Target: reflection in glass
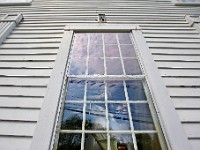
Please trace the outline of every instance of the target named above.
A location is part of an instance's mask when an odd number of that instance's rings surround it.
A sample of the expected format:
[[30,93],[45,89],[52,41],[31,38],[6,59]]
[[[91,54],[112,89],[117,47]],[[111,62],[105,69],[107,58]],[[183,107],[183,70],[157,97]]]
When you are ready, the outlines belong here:
[[98,101],[106,99],[105,98],[105,89],[104,82],[102,81],[88,81],[87,84],[88,82],[87,87],[87,101],[92,101],[90,100],[94,101]]
[[130,100],[146,100],[146,96],[144,91],[144,87],[143,86],[142,81],[138,81],[128,80],[127,79],[126,83],[129,99]]
[[119,54],[119,50],[117,45],[105,45],[105,53],[106,57],[119,57],[120,55]]
[[86,33],[75,33],[74,44],[75,45],[81,45],[79,44],[83,45],[87,45],[88,41],[88,34]]
[[107,44],[117,44],[116,33],[104,33],[104,43]]
[[90,43],[95,44],[102,44],[102,33],[90,33]]
[[66,100],[83,100],[84,96],[84,86],[85,82],[81,80],[74,80],[70,79],[68,82],[67,91]]
[[139,150],[161,150],[161,148],[158,138],[157,134],[153,134],[149,133],[150,134],[144,133],[142,134],[136,134],[136,138],[137,144]]
[[78,58],[83,57],[87,57],[87,45],[86,45],[76,44],[78,45],[73,45],[72,50],[72,56],[73,58],[76,57],[80,57]]
[[135,51],[133,45],[120,45],[122,56],[123,57],[136,57]]
[[118,33],[119,43],[122,44],[132,44],[132,42],[130,38],[130,34],[128,33]]
[[86,105],[86,121],[85,128],[88,130],[106,130],[106,121],[105,110],[106,112],[105,108],[105,104],[99,103],[93,104],[95,103],[91,103]]
[[90,45],[89,50],[89,57],[93,57],[91,58],[95,57],[99,57],[97,58],[102,57],[103,57],[103,46],[101,45]]
[[132,135],[130,134],[111,134],[110,142],[111,150],[134,150],[134,146],[132,138]]
[[83,104],[75,103],[66,103],[64,107],[63,118],[62,117],[61,129],[65,129],[78,130],[78,129],[81,130],[82,128],[83,112]]
[[122,67],[121,62],[122,61],[118,58],[107,58],[106,60],[107,70],[107,74],[110,75],[123,75]]
[[92,133],[90,134],[85,134],[85,142],[84,146],[85,144],[84,150],[107,150],[107,135],[102,133]]
[[124,65],[125,71],[127,75],[140,75],[141,74],[141,70],[137,59],[127,58],[122,60],[124,61]]
[[125,97],[123,82],[124,81],[107,81],[107,90],[108,100],[126,100]]
[[60,133],[59,137],[58,148],[56,149],[61,150],[80,150],[81,148],[81,137],[82,135],[78,133],[77,134],[71,133],[63,134],[65,133]]
[[69,73],[71,75],[81,75],[85,74],[86,68],[86,59],[84,58],[72,58],[72,61],[70,66]]
[[155,130],[154,124],[153,121],[149,108],[148,104],[140,103],[141,104],[137,103],[139,104],[130,104],[130,107],[133,121],[133,125],[135,130]]
[[110,130],[130,130],[130,124],[129,120],[127,104],[125,103],[123,104],[119,103],[117,104],[108,104],[109,121],[109,126]]
[[102,75],[104,74],[104,60],[100,58],[89,58],[88,69],[88,74],[91,75],[99,75],[97,74]]

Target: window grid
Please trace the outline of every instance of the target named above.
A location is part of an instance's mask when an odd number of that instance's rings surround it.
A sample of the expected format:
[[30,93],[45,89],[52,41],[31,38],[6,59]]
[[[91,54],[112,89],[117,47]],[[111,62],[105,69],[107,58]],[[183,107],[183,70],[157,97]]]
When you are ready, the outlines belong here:
[[[156,126],[155,130],[135,130],[133,124],[131,113],[130,104],[148,104],[149,108],[149,98],[146,99],[148,100],[139,100],[129,101],[129,98],[126,84],[125,80],[134,80],[132,81],[138,80],[143,82],[143,85],[145,89],[145,92],[146,96],[148,92],[146,85],[144,85],[145,76],[139,60],[137,59],[140,65],[140,70],[141,68],[142,74],[140,75],[126,75],[126,73],[125,69],[122,55],[119,40],[117,34],[116,34],[118,50],[119,50],[121,64],[122,64],[123,75],[108,75],[107,72],[106,58],[105,49],[104,34],[102,33],[103,50],[104,64],[104,71],[105,75],[88,75],[89,55],[90,37],[88,33],[87,51],[86,66],[86,70],[85,75],[75,75],[67,74],[67,79],[84,79],[85,81],[84,94],[84,99],[83,101],[75,100],[77,101],[69,100],[65,100],[64,103],[78,103],[83,104],[83,113],[82,130],[70,130],[60,129],[60,133],[80,133],[82,134],[81,145],[81,150],[84,150],[84,146],[85,136],[86,133],[106,133],[107,135],[107,149],[110,150],[110,134],[112,133],[116,133],[131,134],[135,150],[137,150],[138,149],[136,139],[136,134],[145,133],[157,133],[157,126],[158,126],[155,122],[155,117],[156,116],[152,115],[154,124]],[[107,120],[106,130],[86,130],[85,128],[86,116],[86,105],[90,103],[91,104],[105,103],[106,113],[106,122]],[[112,104],[117,103],[121,104],[125,102],[127,104],[129,120],[131,130],[110,130],[109,127],[109,117],[108,104]],[[100,80],[104,80],[105,88],[105,100],[103,101],[92,101],[88,102],[87,99],[87,81],[92,80]],[[116,101],[110,100],[108,99],[107,90],[107,83],[106,81],[111,79],[114,80],[118,79],[119,76],[120,81],[123,81],[125,97],[125,101]],[[136,55],[138,55],[134,41],[132,40]],[[70,68],[70,63],[68,63],[68,68]],[[72,54],[71,55],[72,58]]]

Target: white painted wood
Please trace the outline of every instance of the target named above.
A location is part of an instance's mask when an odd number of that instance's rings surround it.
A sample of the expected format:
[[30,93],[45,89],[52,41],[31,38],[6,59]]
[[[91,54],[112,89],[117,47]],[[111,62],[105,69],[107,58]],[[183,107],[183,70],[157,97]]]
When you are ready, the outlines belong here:
[[17,150],[15,149],[24,150],[28,150],[30,146],[32,139],[31,137],[20,137],[4,136],[0,136],[0,142],[1,140],[0,149],[5,150]]
[[0,55],[0,61],[5,60],[9,61],[10,59],[11,61],[14,60],[18,61],[21,60],[23,61],[28,60],[50,60],[54,61],[56,57],[55,55]]
[[49,39],[7,39],[2,43],[8,43],[12,44],[25,43],[23,44],[32,43],[53,43],[51,42],[56,43],[60,43],[61,42],[61,38],[53,38]]
[[34,130],[35,130],[36,122],[16,122],[4,121],[0,121],[0,136],[4,135],[19,136],[29,136],[29,137],[33,136]]
[[190,96],[199,97],[200,99],[200,88],[196,87],[198,88],[193,87],[187,88],[188,87],[181,88],[183,87],[169,87],[167,88],[170,95],[171,96]]
[[[36,44],[34,43],[32,44],[2,44],[0,47],[1,48],[12,48],[10,49],[15,48],[21,49],[20,48],[22,49],[27,48],[58,48],[60,44],[58,43],[42,43],[38,44],[40,43]],[[30,32],[29,34],[31,34]]]
[[200,144],[199,139],[189,139],[190,142],[193,148],[193,150],[199,150]]
[[200,61],[199,57],[200,57],[200,56],[188,56],[182,55],[183,56],[179,55],[153,55],[154,59],[157,60],[169,60],[173,61],[174,60],[178,60],[193,61]]
[[175,108],[184,109],[199,109],[200,107],[200,102],[198,97],[196,98],[191,97],[193,98],[181,97],[177,98],[179,97],[176,98],[172,98],[172,100],[174,104]]
[[199,86],[200,80],[200,78],[194,78],[194,76],[190,78],[178,78],[180,77],[166,78],[168,77],[163,78],[164,81],[167,86]]
[[[133,31],[134,38],[136,42],[136,44],[139,50],[139,53],[142,59],[142,63],[144,67],[145,72],[147,76],[147,82],[150,88],[154,100],[153,102],[156,108],[156,111],[160,113],[158,115],[161,120],[161,125],[167,141],[168,139],[168,145],[169,143],[171,149],[191,149],[191,147],[188,141],[187,137],[184,132],[184,130],[181,124],[178,116],[174,108],[174,106],[167,92],[167,90],[161,78],[156,66],[155,61],[154,63],[153,58],[151,55],[148,47],[142,35],[141,31],[137,30],[139,31]],[[170,118],[169,116],[169,112],[174,115],[170,115]]]
[[189,138],[200,138],[200,129],[199,131],[200,127],[200,123],[183,123],[183,126],[185,130],[187,135],[188,135]]
[[36,98],[20,97],[0,97],[0,107],[9,108],[9,107],[12,108],[35,108],[40,109],[43,103],[43,98]]
[[0,75],[15,75],[13,76],[17,75],[32,76],[50,76],[52,71],[52,69],[0,69]]
[[169,60],[169,62],[157,61],[156,62],[157,67],[166,67],[171,68],[169,67],[173,68],[172,67],[176,68],[174,67],[181,68],[192,68],[190,69],[195,68],[197,68],[195,69],[200,68],[200,62],[172,62],[174,61],[170,62]]
[[38,119],[38,115],[39,117],[40,110],[36,109],[21,109],[5,108],[0,108],[0,120],[11,121],[11,120],[16,121],[37,121]]
[[194,122],[195,124],[195,122],[199,123],[200,121],[200,117],[199,113],[200,115],[200,110],[196,109],[184,109],[180,110],[177,110],[177,111],[182,122]]
[[179,77],[181,77],[179,76],[184,77],[191,76],[196,77],[200,77],[199,69],[159,69],[161,75],[164,76],[169,76],[167,77],[171,76],[176,77],[174,76]]

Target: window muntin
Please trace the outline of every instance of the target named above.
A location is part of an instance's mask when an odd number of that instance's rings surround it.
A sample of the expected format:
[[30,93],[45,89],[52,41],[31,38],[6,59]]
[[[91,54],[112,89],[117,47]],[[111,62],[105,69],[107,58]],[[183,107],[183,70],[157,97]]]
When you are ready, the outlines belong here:
[[[80,146],[88,150],[95,148],[90,145],[96,146],[96,149],[115,149],[121,147],[123,147],[129,150],[139,147],[143,147],[145,149],[146,142],[148,142],[152,149],[161,149],[157,134],[157,130],[152,117],[149,107],[149,100],[147,99],[145,87],[146,85],[145,80],[133,45],[130,33],[75,33],[71,51],[71,56],[68,65],[67,78],[68,78],[65,103],[60,132],[62,135],[58,142],[58,149],[64,145],[66,145],[66,142],[62,140],[64,133],[68,134],[72,132],[75,137],[70,138],[72,139],[77,137],[76,133],[82,134]],[[103,72],[99,73],[99,69],[95,69],[102,63],[97,62],[92,73],[90,73],[90,66],[94,63],[89,61],[91,59],[102,59],[103,63]],[[126,66],[126,60],[131,58],[129,65]],[[133,65],[133,69],[128,73],[127,73]],[[139,75],[141,79],[134,78]],[[105,52],[109,50],[109,56]],[[81,60],[85,60],[80,63],[76,64]],[[72,126],[70,121],[76,125]],[[126,49],[126,54],[122,51]],[[92,47],[94,48],[94,52],[92,52]],[[127,49],[125,48],[121,49],[121,47],[127,47]],[[80,50],[83,48],[84,53]],[[80,52],[76,56],[76,52]],[[72,121],[74,117],[76,119]]]

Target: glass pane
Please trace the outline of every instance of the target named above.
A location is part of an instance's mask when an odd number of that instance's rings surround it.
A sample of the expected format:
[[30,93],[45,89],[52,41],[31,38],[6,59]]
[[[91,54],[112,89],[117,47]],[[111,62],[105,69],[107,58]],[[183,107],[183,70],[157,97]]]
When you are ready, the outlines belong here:
[[90,43],[97,44],[102,44],[102,33],[90,33]]
[[102,57],[103,57],[103,46],[101,45],[90,45],[89,50],[89,57],[93,57],[91,58],[95,57],[99,57],[97,58]]
[[123,81],[107,81],[107,90],[108,100],[126,100],[124,90]]
[[106,57],[120,57],[119,50],[117,45],[105,45],[105,53]]
[[139,64],[137,59],[127,58],[122,60],[124,61],[124,65],[125,71],[127,75],[138,75],[142,74]]
[[122,56],[123,57],[136,57],[135,51],[133,45],[120,45]]
[[95,75],[93,74],[99,75],[97,74],[102,75],[104,74],[104,59],[98,58],[89,58],[88,69],[88,74],[91,75]]
[[81,139],[82,135],[78,133],[77,134],[71,133],[63,134],[65,133],[60,133],[59,137],[58,148],[56,149],[61,150],[80,150],[81,148]]
[[74,46],[73,44],[72,51],[72,55],[73,59],[75,57],[87,57],[87,45],[75,44]]
[[81,80],[75,80],[69,79],[67,87],[67,91],[66,100],[83,100],[84,98],[84,91],[85,81]]
[[63,118],[62,117],[61,129],[65,129],[78,130],[78,129],[81,130],[82,128],[83,112],[83,104],[75,103],[66,103],[64,107]]
[[107,150],[107,135],[103,133],[92,133],[90,134],[85,134],[85,142],[84,146],[85,144],[84,150]]
[[147,133],[143,133],[145,134],[136,134],[137,145],[139,150],[161,150],[160,144],[158,138],[157,134],[153,134],[149,133],[149,134]]
[[110,75],[122,75],[123,73],[122,69],[121,60],[118,58],[107,58],[106,60],[107,70],[107,74]]
[[87,101],[92,101],[90,100],[94,101],[98,101],[106,99],[105,98],[105,85],[103,81],[88,81],[87,84],[88,82],[87,87]]
[[119,104],[108,104],[109,121],[109,126],[110,130],[130,130],[130,124],[129,120],[127,104],[126,103],[122,104],[118,103]]
[[112,134],[110,135],[111,139],[110,137],[110,142],[111,150],[134,150],[134,146],[132,138],[132,135],[130,134]]
[[122,44],[132,44],[132,42],[130,38],[130,33],[118,33],[119,43]]
[[107,44],[117,44],[116,33],[104,33],[104,43]]
[[77,59],[73,58],[72,57],[72,61],[70,66],[69,73],[71,75],[81,75],[85,74],[86,70],[86,59],[84,58],[75,58]]
[[106,121],[105,110],[106,112],[105,104],[101,103],[96,104],[92,103],[88,104],[87,103],[86,110],[86,121],[85,128],[88,130],[106,130]]
[[88,34],[86,33],[75,33],[74,45],[87,45],[88,41]]
[[129,100],[146,100],[146,96],[144,91],[144,87],[143,86],[142,81],[135,81],[130,80],[126,81],[127,90],[128,92]]
[[133,125],[135,130],[155,130],[154,124],[153,121],[149,108],[148,104],[130,104],[131,112],[132,113]]

